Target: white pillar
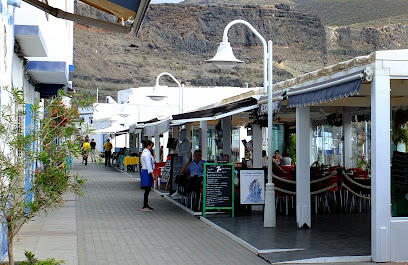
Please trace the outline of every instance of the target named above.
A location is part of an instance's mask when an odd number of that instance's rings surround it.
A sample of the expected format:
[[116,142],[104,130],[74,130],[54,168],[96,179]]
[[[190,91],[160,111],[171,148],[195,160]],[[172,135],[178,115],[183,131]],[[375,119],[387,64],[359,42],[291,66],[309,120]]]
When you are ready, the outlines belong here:
[[178,138],[179,131],[179,127],[178,126],[174,126],[173,128],[172,126],[172,137],[174,138]]
[[154,138],[154,145],[155,161],[156,163],[160,162],[160,135],[155,135]]
[[142,136],[140,132],[139,131],[136,135],[136,150],[135,152],[139,154],[139,151],[140,153],[142,147],[141,144],[141,138]]
[[229,115],[228,117],[222,118],[223,140],[223,146],[222,151],[223,149],[223,154],[228,154],[231,158],[231,118]]
[[191,142],[192,142],[191,139],[191,124],[187,124],[186,126],[185,124],[186,134],[186,139],[190,141]]
[[240,126],[239,130],[240,138],[240,153],[239,162],[241,162],[244,157],[245,159],[245,147],[242,142],[244,140],[248,141],[247,138],[247,131],[245,127],[244,126]]
[[352,148],[352,128],[351,117],[351,113],[346,111],[343,115],[343,128],[344,132],[343,134],[344,138],[343,145],[344,167],[347,168],[352,168],[353,166],[352,155],[353,157]]
[[253,142],[253,167],[256,168],[262,168],[262,142],[263,138],[262,133],[262,128],[257,125],[254,125],[252,128],[253,138],[252,136]]
[[296,169],[296,213],[297,225],[300,229],[305,224],[309,227],[311,227],[311,207],[310,184],[310,172],[311,134],[310,107],[296,107],[296,162],[297,160]]
[[391,208],[390,179],[390,168],[389,164],[390,160],[391,141],[390,136],[390,80],[389,69],[382,68],[382,61],[376,61],[373,80],[371,84],[371,124],[372,128],[371,133],[371,193],[372,197],[371,224],[371,250],[372,260],[376,262],[386,262],[391,260],[390,229]]
[[163,133],[163,161],[164,163],[167,159],[168,154],[169,152],[169,148],[168,150],[167,145],[169,137],[169,133],[168,131]]
[[207,132],[208,128],[207,125],[207,121],[200,121],[201,135],[202,156],[202,159],[206,161],[208,160],[208,145]]

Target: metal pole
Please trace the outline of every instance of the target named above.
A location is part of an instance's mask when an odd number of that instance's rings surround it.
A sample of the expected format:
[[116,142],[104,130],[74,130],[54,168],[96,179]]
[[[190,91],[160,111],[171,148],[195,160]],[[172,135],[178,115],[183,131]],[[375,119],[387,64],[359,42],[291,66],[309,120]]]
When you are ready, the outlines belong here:
[[244,20],[241,20],[237,19],[239,20],[234,20],[229,23],[224,30],[223,38],[223,42],[228,42],[228,32],[231,27],[236,24],[243,24],[249,28],[255,35],[257,37],[260,39],[263,45],[264,49],[264,93],[267,93],[267,55],[268,57],[267,48],[267,44],[265,40],[259,32],[248,22]]
[[272,71],[272,41],[268,41],[268,45],[262,36],[251,24],[244,20],[234,20],[228,24],[224,30],[223,38],[223,42],[228,42],[228,37],[227,35],[230,28],[235,24],[243,24],[247,26],[261,41],[263,45],[264,49],[264,93],[268,93],[268,154],[269,158],[268,163],[268,182],[265,189],[265,199],[264,222],[264,227],[276,227],[275,193],[274,186],[272,179],[272,160],[273,152],[272,148],[273,116],[273,107],[272,86],[273,82]]
[[184,91],[184,84],[181,84],[181,86],[179,86],[180,95],[179,100],[180,100],[179,103],[179,110],[180,114],[184,112],[184,97],[183,99]]
[[275,198],[275,192],[274,185],[272,181],[272,173],[273,165],[272,161],[273,153],[272,139],[273,135],[273,95],[272,97],[273,89],[273,79],[272,72],[273,74],[272,61],[272,52],[273,54],[272,45],[272,41],[268,41],[268,183],[266,184],[265,195],[264,223],[264,227],[276,227],[276,221]]
[[171,74],[166,72],[162,72],[164,73],[159,74],[156,79],[156,87],[160,86],[159,85],[159,79],[164,75],[166,75],[170,77],[176,82],[179,87],[179,112],[180,114],[183,113],[183,93],[184,83],[183,85]]

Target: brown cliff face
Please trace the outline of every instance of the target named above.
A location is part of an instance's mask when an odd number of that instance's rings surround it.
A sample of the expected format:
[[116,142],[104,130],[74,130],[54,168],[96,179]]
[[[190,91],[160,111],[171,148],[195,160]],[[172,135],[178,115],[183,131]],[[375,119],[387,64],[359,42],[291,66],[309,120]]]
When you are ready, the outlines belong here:
[[[74,83],[75,89],[95,92],[98,86],[102,92],[101,97],[108,95],[115,97],[117,89],[125,89],[130,87],[153,86],[157,75],[165,71],[171,73],[181,81],[196,86],[244,86],[245,82],[252,86],[263,86],[263,46],[254,34],[243,25],[236,25],[231,28],[228,35],[236,57],[246,62],[230,71],[221,71],[204,61],[213,57],[220,42],[226,25],[234,19],[244,19],[253,25],[267,41],[274,40],[274,83],[306,72],[318,69],[328,64],[368,53],[378,48],[387,47],[391,42],[395,46],[406,46],[406,41],[399,38],[393,41],[391,36],[400,36],[392,30],[362,29],[332,27],[325,29],[317,17],[290,10],[284,5],[276,6],[252,6],[222,5],[217,6],[201,5],[163,4],[150,6],[137,37],[104,31],[75,24],[74,37],[74,62],[75,66]],[[104,19],[113,19],[78,5],[77,13],[99,17],[104,16]],[[402,32],[407,30],[403,27],[397,32]],[[175,86],[170,80],[167,85]]]

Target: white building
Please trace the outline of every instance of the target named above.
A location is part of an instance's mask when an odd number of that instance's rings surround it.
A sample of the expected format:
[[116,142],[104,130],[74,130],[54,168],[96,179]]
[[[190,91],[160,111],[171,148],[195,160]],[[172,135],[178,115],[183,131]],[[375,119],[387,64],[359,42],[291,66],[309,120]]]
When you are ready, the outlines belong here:
[[[181,91],[179,87],[164,87],[160,86],[158,93],[166,97],[159,101],[155,101],[148,97],[153,94],[153,87],[147,87],[131,88],[124,90],[118,91],[118,99],[117,103],[111,100],[108,101],[114,103],[94,103],[93,115],[89,115],[85,109],[82,115],[83,117],[87,116],[86,121],[92,119],[92,124],[91,128],[97,130],[113,126],[122,125],[124,130],[137,123],[150,120],[157,118],[162,119],[178,113],[182,110],[186,112],[221,101],[222,99],[231,97],[260,88],[219,87],[183,87]],[[90,139],[94,138],[97,142],[97,149],[102,150],[105,140],[110,137],[110,133],[106,132],[103,136],[96,134],[90,134]],[[118,139],[112,141],[114,147],[129,147],[126,135],[115,137]]]
[[[0,107],[8,104],[9,96],[5,88],[10,87],[21,88],[24,92],[27,108],[36,101],[57,94],[58,89],[66,89],[71,86],[73,67],[73,22],[56,18],[24,2],[7,0],[0,0],[0,44],[0,88]],[[73,13],[74,9],[74,0],[48,0],[50,5],[65,11]],[[4,259],[7,253],[7,240],[3,231],[0,234],[0,260]]]

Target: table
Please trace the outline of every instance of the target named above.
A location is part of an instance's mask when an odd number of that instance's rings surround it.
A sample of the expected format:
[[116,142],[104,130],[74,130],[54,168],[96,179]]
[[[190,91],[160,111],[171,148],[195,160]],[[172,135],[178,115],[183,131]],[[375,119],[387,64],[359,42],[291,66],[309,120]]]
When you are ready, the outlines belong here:
[[130,165],[136,165],[136,169],[137,171],[137,166],[139,163],[139,157],[130,157],[126,156],[128,157],[124,157],[123,164],[124,162],[124,170],[127,171],[127,166]]

